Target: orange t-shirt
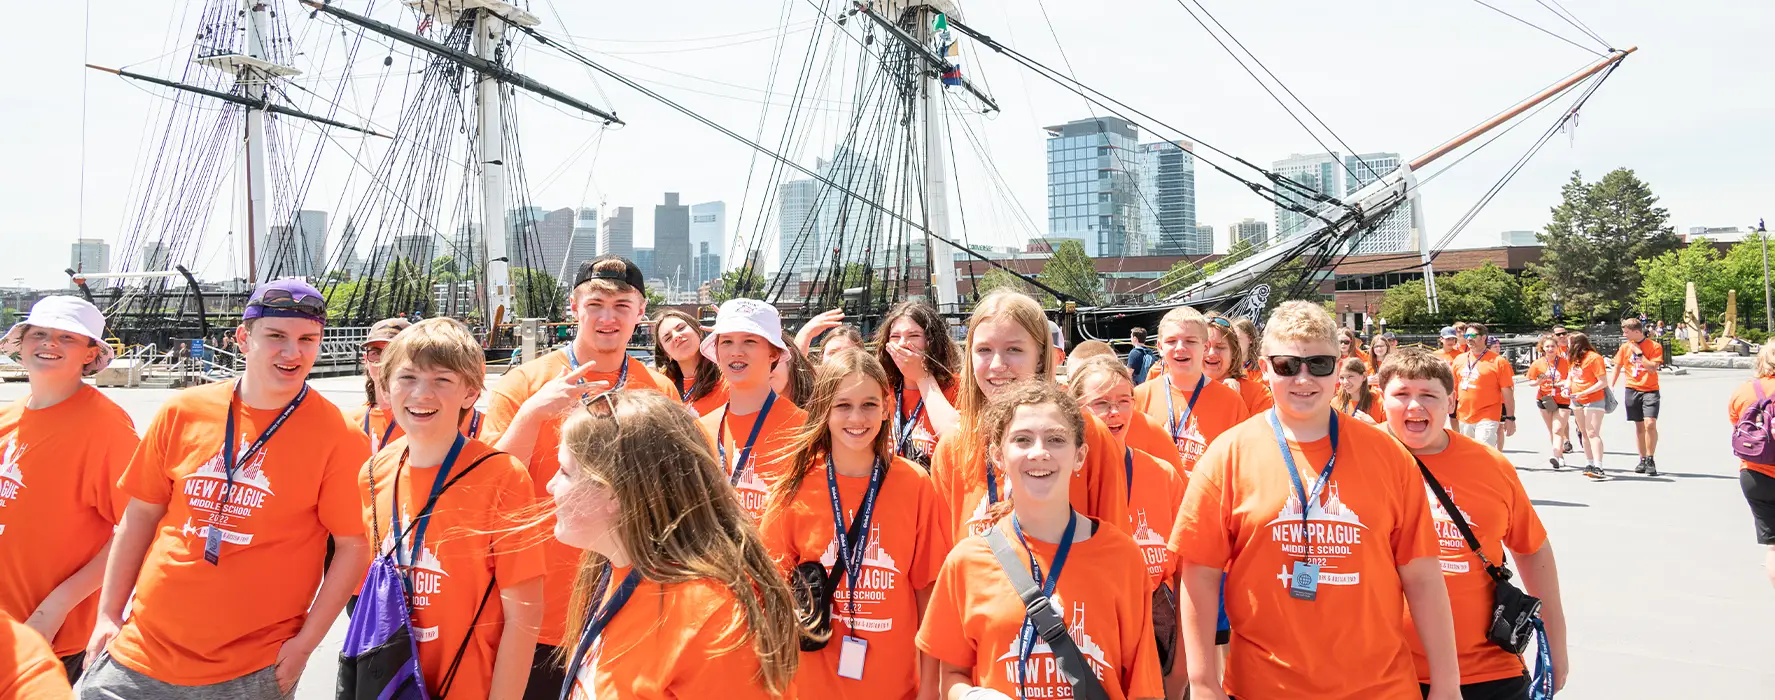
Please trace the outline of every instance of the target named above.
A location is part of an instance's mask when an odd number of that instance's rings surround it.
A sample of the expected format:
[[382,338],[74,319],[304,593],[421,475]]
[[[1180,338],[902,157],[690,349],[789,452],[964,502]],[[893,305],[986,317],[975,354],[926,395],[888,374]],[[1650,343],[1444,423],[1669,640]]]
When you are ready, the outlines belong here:
[[0,614],[0,697],[9,700],[59,700],[73,697],[63,664],[42,637],[32,629],[4,614]]
[[1628,377],[1626,388],[1642,392],[1657,391],[1660,387],[1659,372],[1642,362],[1654,362],[1662,364],[1664,359],[1662,346],[1648,336],[1637,343],[1623,342],[1617,352],[1614,363],[1617,368],[1624,368]]
[[[1309,697],[1330,700],[1422,697],[1403,630],[1405,601],[1397,566],[1439,553],[1422,480],[1409,452],[1376,427],[1339,415],[1338,459],[1332,477],[1308,513],[1313,557],[1322,567],[1315,601],[1295,600],[1289,593],[1289,573],[1306,551],[1301,524],[1302,507],[1266,416],[1238,425],[1210,447],[1191,479],[1170,543],[1179,559],[1227,572],[1225,605],[1233,633],[1224,677],[1225,691],[1240,698]],[[1289,442],[1305,488],[1311,489],[1332,452],[1328,437],[1307,444]]]
[[1374,371],[1374,364],[1369,353],[1360,349],[1355,349],[1350,353],[1339,356],[1339,367],[1341,368],[1344,361],[1348,359],[1353,358],[1361,360],[1370,374]]
[[1493,351],[1487,350],[1476,358],[1470,353],[1462,354],[1454,363],[1454,371],[1457,384],[1457,418],[1464,423],[1477,423],[1483,420],[1502,420],[1502,392],[1514,387],[1514,373],[1508,362]]
[[[508,371],[490,393],[483,440],[492,445],[509,426],[524,402],[571,366],[565,350],[556,350]],[[582,551],[550,537],[543,544],[548,566],[545,582],[544,613],[539,640],[541,644],[559,646],[569,637],[564,628],[567,607]],[[567,417],[565,413],[557,419],[543,422],[528,455],[515,450],[513,455],[528,467],[538,501],[549,501],[546,485],[559,469],[558,453],[561,427]],[[632,357],[627,357],[627,389],[652,389],[676,398],[670,391],[670,382]],[[610,382],[614,387],[620,372],[594,372],[585,377],[587,383]],[[545,530],[553,527],[553,515],[545,515],[540,526]]]
[[[1014,697],[1043,698],[1071,698],[1071,687],[1060,675],[1048,645],[1038,639],[1025,668],[1027,695],[1019,695],[1020,633],[1027,611],[985,538],[973,537],[957,544],[943,565],[917,638],[918,649],[950,665],[971,670],[971,683]],[[1056,609],[1068,624],[1068,631],[1112,700],[1164,697],[1152,623],[1151,598],[1146,569],[1140,562],[1139,548],[1126,533],[1111,527],[1098,527],[1090,538],[1071,547],[1052,598]],[[1058,545],[1029,539],[1030,548],[1047,576]],[[1024,563],[1028,556],[1006,517],[999,525]],[[1090,520],[1080,520],[1078,528],[1095,526]]]
[[1603,389],[1606,385],[1606,367],[1604,359],[1599,353],[1592,352],[1586,354],[1583,360],[1579,362],[1569,375],[1570,394],[1573,405],[1580,404],[1594,403],[1603,399]]
[[[109,648],[111,656],[126,667],[160,681],[178,685],[206,685],[237,678],[274,664],[281,645],[298,634],[321,580],[327,537],[364,537],[359,486],[369,446],[360,433],[348,429],[338,408],[313,389],[259,453],[238,466],[232,498],[222,505],[226,469],[221,452],[234,381],[180,390],[165,402],[148,427],[118,486],[132,498],[167,508],[146,555],[134,591],[131,615]],[[235,411],[239,456],[282,411],[254,409],[242,404]],[[223,530],[219,564],[210,565],[203,557],[209,530],[217,525]]]
[[[26,620],[58,586],[90,562],[110,539],[130,499],[115,487],[139,441],[130,416],[102,392],[84,384],[73,395],[49,408],[37,410],[26,408],[27,396],[0,409],[0,614]],[[82,652],[95,621],[98,597],[96,593],[70,610],[52,643],[57,657]]]
[[[922,614],[916,593],[930,589],[953,542],[942,506],[925,470],[902,457],[891,463],[876,499],[855,592],[850,587],[849,573],[834,582],[831,640],[822,651],[802,652],[796,678],[797,689],[804,698],[914,700],[919,688],[919,662],[914,640]],[[767,509],[759,526],[765,546],[784,573],[804,562],[818,561],[830,571],[838,559],[834,522],[823,459],[807,475],[792,501],[785,506]],[[844,636],[857,636],[869,643],[861,680],[842,678],[837,674]],[[846,529],[850,528],[867,489],[869,477],[837,476]]]
[[1170,580],[1175,570],[1174,560],[1169,550],[1168,539],[1187,486],[1187,478],[1164,462],[1141,450],[1131,448],[1123,453],[1132,457],[1132,478],[1129,489],[1128,512],[1132,538],[1139,547],[1150,579],[1148,591],[1155,590],[1160,584]]
[[[533,485],[524,464],[509,455],[493,455],[442,492],[432,512],[416,564],[411,568],[413,633],[426,686],[436,693],[460,647],[464,651],[450,693],[466,697],[487,696],[504,622],[499,590],[495,590],[476,621],[475,614],[490,583],[505,589],[542,576],[547,568],[541,543],[553,535],[533,525],[538,511]],[[415,469],[412,464],[399,465],[409,444],[403,436],[372,459],[376,500],[372,510],[369,485],[359,476],[366,533],[381,533],[376,552],[392,551],[393,497],[399,492],[401,529],[406,529],[428,499],[439,471],[437,466]],[[477,440],[467,440],[445,479],[449,482],[493,449]],[[473,639],[466,637],[473,620]],[[411,546],[410,535],[402,547]]]
[[1537,382],[1537,400],[1551,396],[1561,403],[1569,403],[1569,388],[1564,381],[1570,369],[1570,362],[1562,355],[1543,355],[1532,364],[1525,375],[1528,380]]
[[[961,463],[960,446],[962,440],[980,440],[978,436],[962,436],[959,426],[944,433],[939,440],[931,469],[932,481],[945,505],[948,519],[955,532],[955,542],[982,532],[988,527],[987,464],[985,445],[981,448],[978,458],[967,464]],[[1084,412],[1086,452],[1085,465],[1075,474],[1069,488],[1069,500],[1078,512],[1105,522],[1126,525],[1126,485],[1121,458],[1122,448],[1101,420],[1089,412]],[[1001,472],[995,472],[997,486],[1002,495],[1011,493],[1008,477]]]
[[[1228,429],[1245,420],[1251,414],[1246,401],[1239,393],[1218,382],[1205,382],[1192,410],[1188,409],[1195,384],[1178,387],[1166,377],[1158,381],[1145,383],[1135,389],[1135,409],[1158,419],[1170,435],[1175,435],[1176,447],[1182,458],[1182,473],[1187,476],[1211,442]],[[1187,412],[1188,416],[1179,431],[1172,422]],[[1168,386],[1171,400],[1165,400]]]
[[1454,349],[1439,349],[1435,351],[1437,355],[1441,357],[1450,364],[1451,368],[1455,366],[1457,360],[1467,352],[1464,346],[1458,346]]
[[[773,403],[751,451],[746,470],[734,487],[740,506],[757,522],[764,514],[772,485],[789,466],[786,462],[792,445],[807,421],[807,413],[791,402],[787,396],[778,395]],[[757,421],[758,412],[745,415],[728,415],[726,406],[700,418],[700,424],[718,456],[725,455],[722,471],[731,477]]]
[[[909,427],[911,435],[905,439],[906,449],[899,454],[923,466],[928,466],[935,451],[939,433],[935,428],[928,408],[921,407],[922,392],[916,387],[907,386],[898,400],[898,417],[891,425],[897,430],[900,421],[909,421],[914,413],[918,414],[918,421]],[[944,390],[943,394],[952,407],[956,404],[957,390],[953,386]],[[896,440],[905,437],[897,433],[891,433]]]
[[[1385,411],[1382,393],[1379,388],[1369,387],[1367,391],[1368,399],[1368,407],[1359,411],[1374,420],[1377,425],[1384,425],[1387,421],[1387,415]],[[1334,398],[1333,409],[1348,415],[1353,415],[1358,412],[1359,401],[1351,401],[1340,405],[1338,400]]]
[[1262,380],[1261,375],[1254,376],[1251,372],[1245,376],[1232,381],[1237,383],[1236,388],[1245,401],[1249,415],[1255,415],[1270,408],[1275,404],[1269,386]]
[[[768,693],[759,679],[760,667],[744,612],[734,594],[721,583],[707,578],[665,585],[643,579],[626,604],[612,617],[602,634],[592,645],[572,682],[569,700],[674,700],[692,698],[720,698],[724,700],[794,700],[793,688],[779,698]],[[615,593],[629,568],[614,569],[605,600]],[[577,647],[578,629],[567,642]]]
[[[1441,453],[1419,456],[1446,491],[1494,564],[1504,564],[1504,546],[1517,553],[1535,553],[1546,542],[1547,534],[1512,465],[1506,458],[1491,448],[1448,429],[1450,443]],[[1526,669],[1521,657],[1505,651],[1487,640],[1494,601],[1495,585],[1442,504],[1426,484],[1425,488],[1440,546],[1440,562],[1452,607],[1462,684],[1469,684],[1522,676]],[[1419,681],[1429,683],[1429,664],[1407,608],[1405,635],[1412,648]]]
[[728,395],[725,380],[717,377],[711,390],[701,398],[689,399],[695,380],[693,376],[684,378],[678,385],[677,397],[691,407],[698,417],[705,416],[718,409],[728,401]]
[[1176,444],[1167,432],[1161,420],[1141,411],[1136,411],[1128,417],[1124,431],[1123,440],[1126,445],[1156,458],[1172,467],[1174,471],[1181,471],[1183,467],[1182,455],[1178,452]]
[[[1761,378],[1745,382],[1735,389],[1729,398],[1728,407],[1728,424],[1735,427],[1745,411],[1757,401],[1755,382],[1762,382],[1764,396],[1775,396],[1775,379]],[[1775,478],[1775,466],[1756,464],[1740,460],[1741,469],[1746,469],[1758,472]]]

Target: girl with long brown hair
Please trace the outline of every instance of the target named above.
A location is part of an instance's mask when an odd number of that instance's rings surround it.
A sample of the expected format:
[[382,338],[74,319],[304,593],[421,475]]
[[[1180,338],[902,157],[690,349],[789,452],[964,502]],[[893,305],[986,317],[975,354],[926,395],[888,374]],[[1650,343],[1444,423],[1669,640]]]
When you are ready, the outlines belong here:
[[1583,436],[1583,447],[1586,457],[1585,476],[1595,480],[1607,479],[1607,475],[1601,466],[1604,450],[1600,431],[1605,413],[1606,395],[1609,390],[1606,378],[1606,365],[1602,355],[1595,350],[1585,333],[1575,332],[1569,335],[1570,370],[1567,379],[1573,412]]
[[993,464],[1000,465],[1012,486],[1010,499],[995,506],[989,537],[1015,554],[1016,564],[1003,563],[986,537],[971,537],[957,544],[943,565],[917,640],[920,649],[941,661],[940,698],[978,700],[1007,700],[1013,697],[1055,698],[1073,696],[1072,683],[1054,670],[1059,665],[1054,650],[1031,630],[1030,612],[1008,575],[1012,565],[1036,584],[1066,625],[1065,630],[1107,697],[1140,699],[1165,697],[1153,632],[1149,578],[1138,545],[1114,523],[1080,513],[1070,492],[1083,484],[1077,476],[1094,450],[1085,440],[1089,419],[1075,400],[1050,381],[1023,381],[996,392],[979,424]]
[[578,636],[565,651],[568,697],[578,700],[656,697],[784,698],[790,693],[798,661],[799,627],[788,585],[774,566],[746,512],[742,510],[712,449],[682,405],[654,391],[614,391],[591,397],[563,425],[559,471],[547,486],[556,508],[555,538],[584,552],[568,611],[568,629]]
[[[1053,384],[1055,368],[1052,340],[1044,313],[1033,298],[1008,289],[991,292],[977,304],[969,321],[958,396],[958,425],[940,437],[931,467],[932,480],[946,507],[957,540],[982,532],[989,526],[988,508],[1004,500],[1009,485],[992,463],[980,438],[982,417],[989,399],[1015,383],[1037,379]],[[1086,422],[1085,440],[1093,449],[1083,468],[1081,487],[1071,490],[1075,506],[1083,513],[1121,527],[1125,521],[1125,485],[1120,464],[1113,461],[1116,452],[1114,439],[1100,421],[1091,416]]]
[[775,484],[760,526],[766,548],[784,572],[814,561],[825,572],[830,599],[830,627],[810,631],[810,638],[826,640],[823,649],[803,652],[795,686],[802,697],[865,700],[913,700],[920,696],[921,682],[935,692],[936,665],[918,655],[913,639],[939,568],[952,543],[940,502],[925,470],[893,454],[889,425],[893,407],[886,374],[875,358],[859,348],[847,348],[827,356],[817,370],[806,421],[789,452],[788,469]]
[[1213,312],[1206,314],[1209,331],[1204,347],[1203,370],[1211,381],[1218,381],[1238,391],[1245,402],[1249,413],[1254,414],[1270,407],[1273,403],[1268,387],[1261,379],[1260,373],[1248,369],[1248,359],[1253,352],[1237,329],[1236,320]]
[[925,302],[901,302],[890,310],[876,334],[876,358],[886,372],[897,410],[892,428],[895,453],[928,467],[939,436],[959,422],[959,414],[955,406],[957,394],[957,348],[948,335],[947,327],[935,309]]
[[653,352],[655,367],[670,380],[681,402],[691,407],[698,416],[704,415],[724,404],[727,399],[726,387],[715,363],[704,358],[699,350],[704,335],[699,320],[684,312],[670,309],[660,312],[654,323],[655,346]]
[[1570,373],[1571,363],[1560,349],[1560,339],[1552,334],[1542,334],[1536,344],[1539,355],[1526,372],[1526,378],[1537,385],[1536,403],[1543,417],[1551,444],[1550,464],[1555,471],[1565,468],[1565,438],[1569,433],[1569,422],[1572,415],[1570,398],[1565,380]]
[[1332,410],[1349,415],[1371,425],[1385,425],[1387,419],[1379,389],[1369,385],[1368,377],[1371,371],[1360,358],[1348,357],[1341,362],[1338,384],[1332,402]]

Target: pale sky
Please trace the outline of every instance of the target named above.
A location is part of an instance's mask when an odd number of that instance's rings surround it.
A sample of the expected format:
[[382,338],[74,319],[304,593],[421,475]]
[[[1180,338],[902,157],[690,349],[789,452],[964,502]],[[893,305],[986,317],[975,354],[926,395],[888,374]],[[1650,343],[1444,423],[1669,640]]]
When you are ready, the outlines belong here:
[[[1593,180],[1614,167],[1632,167],[1660,196],[1680,234],[1691,226],[1745,226],[1768,214],[1775,115],[1766,33],[1775,23],[1775,3],[1746,0],[1563,0],[1564,6],[1614,45],[1639,47],[1585,108],[1574,136],[1558,135],[1456,241],[1455,247],[1496,246],[1501,230],[1540,229],[1572,169]],[[167,90],[82,69],[87,62],[176,78],[189,49],[201,3],[91,1],[84,24],[80,2],[59,5],[55,27],[16,32],[11,53],[22,62],[9,76],[0,121],[9,166],[0,170],[0,285],[63,286],[71,242],[82,236],[118,242],[141,197],[142,162],[158,147]],[[1413,158],[1597,57],[1468,0],[1201,0],[1204,5],[1350,146],[1325,141],[1338,152],[1394,151]],[[964,0],[964,21],[1033,57],[1185,131],[1257,164],[1323,150],[1192,20],[1178,0]],[[765,141],[774,145],[819,7],[839,6],[827,0],[617,3],[538,0],[531,6],[550,35],[570,34],[589,55],[745,135],[756,133],[764,105]],[[653,207],[666,191],[681,192],[685,203],[725,200],[732,243],[753,151],[609,79],[525,41],[519,70],[621,116],[629,125],[610,131],[525,98],[518,109],[532,199],[538,206],[633,206],[638,246],[650,245]],[[968,46],[963,71],[991,91],[1003,112],[967,118],[1010,188],[995,185],[965,141],[956,145],[967,239],[973,243],[1017,244],[1033,234],[1021,217],[1046,227],[1043,127],[1093,115],[1083,100],[981,47]],[[309,18],[292,0],[275,0],[304,46],[302,85],[329,95],[341,76],[353,77],[344,106],[386,128],[397,124],[399,90],[371,99],[383,52],[366,48],[353,68],[317,57],[338,26]],[[1550,123],[1556,106],[1441,176],[1423,189],[1428,236],[1439,239]],[[336,227],[367,184],[351,158],[373,165],[387,144],[337,136],[339,145],[322,148],[306,208],[329,211]],[[830,153],[847,118],[858,47],[850,42],[827,76],[821,112],[791,155],[805,166]],[[1197,164],[1198,222],[1214,225],[1222,249],[1227,224],[1246,217],[1273,221],[1274,210],[1238,183]],[[238,170],[230,169],[195,264],[205,277],[220,278],[230,270],[227,230],[242,230]],[[1551,0],[1486,0],[1590,48],[1601,47],[1550,12]],[[411,28],[412,19],[391,0],[375,0],[375,16]],[[755,182],[740,234],[750,235],[760,203]],[[779,35],[783,75],[765,92]],[[298,137],[308,154],[316,138],[311,130]],[[134,252],[112,249],[114,268]],[[361,12],[369,0],[345,0],[343,6]]]

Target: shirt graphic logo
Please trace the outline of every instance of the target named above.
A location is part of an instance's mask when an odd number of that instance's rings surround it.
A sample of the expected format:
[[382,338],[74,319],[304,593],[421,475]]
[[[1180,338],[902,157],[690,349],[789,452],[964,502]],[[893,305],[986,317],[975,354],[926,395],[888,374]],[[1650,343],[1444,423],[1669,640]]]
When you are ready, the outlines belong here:
[[[1035,640],[1029,661],[1021,670],[1026,680],[1030,698],[1073,698],[1070,685],[1059,673],[1051,647],[1038,636]],[[1073,603],[1068,618],[1068,633],[1099,680],[1103,680],[1111,667],[1102,648],[1086,630],[1086,608],[1083,602]],[[1015,683],[1019,677],[1020,640],[1013,639],[1008,650],[996,660],[1004,665],[1005,677]],[[1050,603],[1058,612],[1067,610],[1065,603],[1057,593],[1050,597]]]
[[[1338,482],[1334,479],[1319,499],[1306,508],[1303,525],[1303,505],[1297,492],[1291,489],[1287,500],[1276,518],[1268,524],[1272,540],[1279,545],[1283,554],[1294,561],[1304,558],[1321,566],[1320,584],[1349,586],[1360,584],[1361,572],[1347,570],[1349,565],[1344,563],[1362,543],[1363,532],[1367,529],[1356,512],[1341,500]],[[1292,579],[1288,564],[1283,564],[1277,578],[1286,587]],[[1313,484],[1313,479],[1303,473],[1304,484]],[[1311,552],[1307,550],[1310,535]]]
[[[1472,569],[1468,560],[1471,551],[1458,527],[1444,506],[1427,484],[1425,488],[1430,504],[1434,524],[1438,537],[1441,552],[1440,561],[1442,570],[1446,573],[1467,573]],[[1457,510],[1470,528],[1478,526],[1473,518],[1457,504]],[[1452,502],[1455,491],[1444,487]]]
[[[982,491],[976,507],[965,523],[970,535],[982,535],[991,529],[988,512],[990,505],[990,500],[986,492]],[[1011,486],[1008,481],[1008,476],[1001,473],[997,478],[1000,494],[1000,500],[1008,498],[1011,492]]]
[[1134,525],[1133,539],[1141,549],[1148,574],[1155,577],[1162,574],[1164,563],[1167,557],[1167,543],[1164,536],[1150,527],[1145,509],[1141,508],[1130,514],[1130,520]]
[[750,513],[762,513],[766,506],[769,497],[770,485],[758,473],[754,465],[749,464],[738,483],[734,486],[741,508]]
[[1175,442],[1182,459],[1186,477],[1193,472],[1193,467],[1205,452],[1207,445],[1207,441],[1199,430],[1199,422],[1194,412],[1186,419],[1184,428],[1177,436]]
[[[25,487],[20,462],[29,447],[19,444],[15,435],[8,435],[0,446],[0,508],[4,508],[18,498],[20,490]],[[4,533],[4,524],[0,524],[0,533]]]
[[[241,531],[242,525],[258,510],[265,506],[268,497],[275,495],[268,477],[264,472],[264,462],[271,448],[268,444],[236,470],[232,492],[228,492],[226,471],[221,450],[184,479],[182,490],[192,515],[181,531],[187,537],[195,535],[201,540],[207,538],[210,527],[220,530],[222,542],[241,546],[250,545],[254,537],[253,533]],[[240,454],[247,449],[249,443],[243,438],[236,454]]]
[[[397,567],[411,576],[411,598],[414,612],[430,606],[430,596],[441,594],[444,581],[449,575],[442,565],[431,546],[422,543],[417,559],[409,566],[404,564]],[[435,641],[439,635],[438,626],[413,627],[414,638],[420,642]],[[391,553],[394,549],[394,532],[384,535],[380,551]],[[399,532],[406,533],[409,541],[411,537],[411,521],[403,516],[399,525]],[[404,541],[400,559],[409,556]],[[427,540],[436,533],[428,527]]]
[[[893,589],[901,572],[892,556],[882,547],[880,526],[873,524],[863,556],[863,569],[857,579],[855,592],[850,588],[850,572],[833,582],[832,614],[834,618],[843,617],[854,630],[876,633],[890,631],[894,625],[891,614],[872,615],[872,611],[886,602],[887,592]],[[819,561],[830,570],[837,563],[837,540],[832,539]]]

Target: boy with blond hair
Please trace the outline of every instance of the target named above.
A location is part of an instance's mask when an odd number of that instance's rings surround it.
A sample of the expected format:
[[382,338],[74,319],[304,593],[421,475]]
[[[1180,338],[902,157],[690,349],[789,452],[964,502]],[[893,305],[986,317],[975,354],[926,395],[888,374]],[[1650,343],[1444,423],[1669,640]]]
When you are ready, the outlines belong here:
[[1165,314],[1158,326],[1160,359],[1165,370],[1159,380],[1138,385],[1135,391],[1135,409],[1163,422],[1181,460],[1183,474],[1187,476],[1210,443],[1223,432],[1245,420],[1249,414],[1247,404],[1237,391],[1207,378],[1202,365],[1209,333],[1207,319],[1192,307],[1178,307]]
[[[1308,697],[1341,700],[1419,697],[1418,678],[1404,633],[1404,614],[1408,605],[1426,653],[1431,700],[1456,700],[1462,696],[1449,602],[1438,562],[1438,543],[1423,485],[1409,453],[1383,431],[1330,409],[1339,361],[1335,324],[1321,306],[1293,300],[1277,307],[1266,327],[1260,364],[1276,400],[1273,410],[1229,430],[1207,450],[1190,482],[1169,543],[1179,562],[1179,577],[1185,590],[1181,627],[1192,697],[1211,700],[1239,697]],[[1239,592],[1225,600],[1232,633],[1223,685],[1214,661],[1215,609],[1223,569],[1227,572],[1226,590]]]

